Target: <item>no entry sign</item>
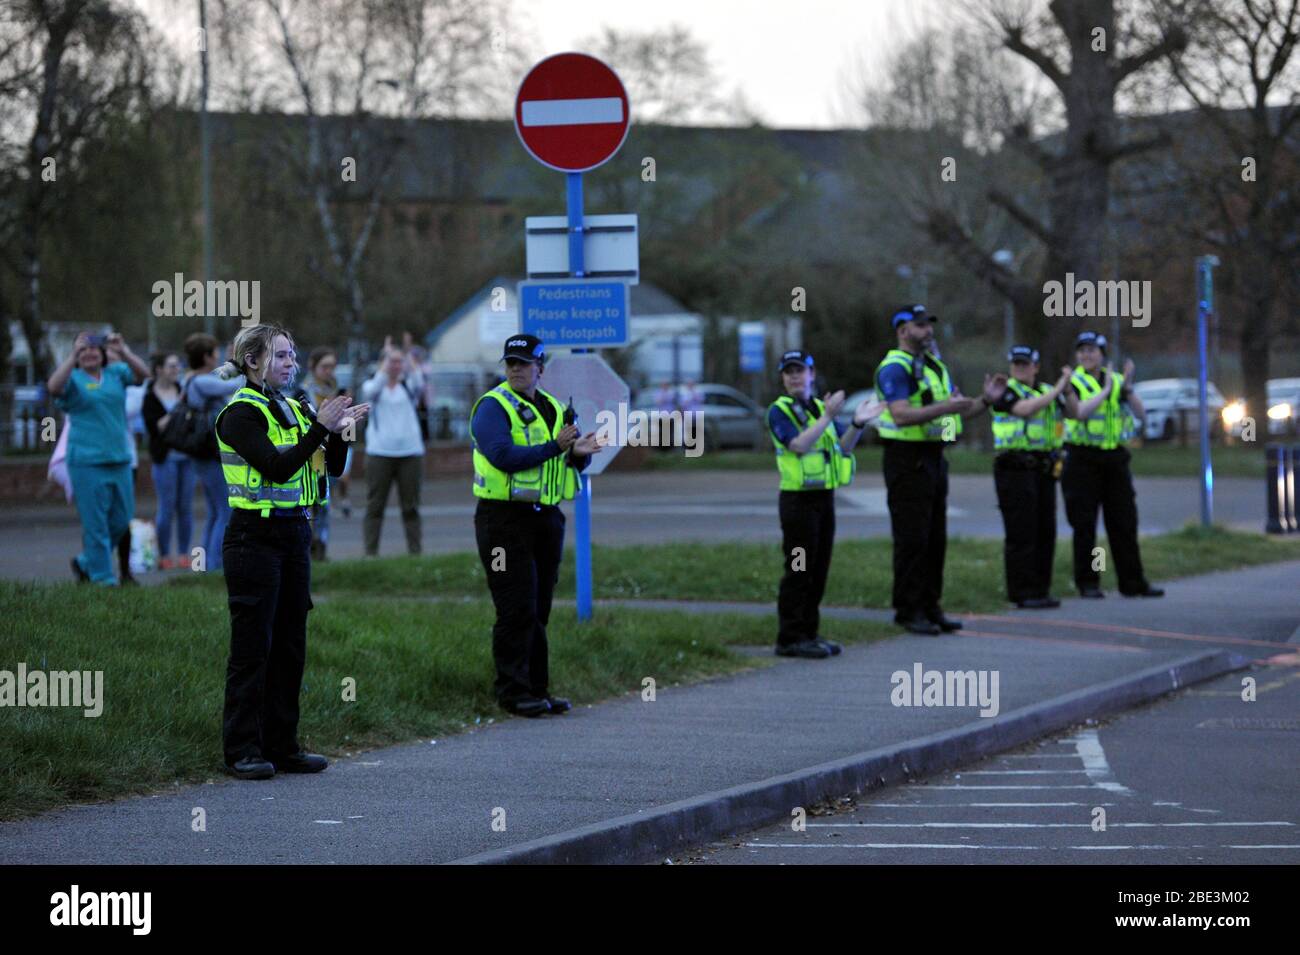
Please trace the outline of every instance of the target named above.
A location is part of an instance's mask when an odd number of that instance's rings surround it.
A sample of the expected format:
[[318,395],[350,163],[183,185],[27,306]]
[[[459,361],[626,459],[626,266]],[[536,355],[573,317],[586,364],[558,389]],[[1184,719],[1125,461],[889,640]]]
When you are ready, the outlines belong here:
[[526,150],[542,164],[561,172],[580,173],[596,168],[614,156],[627,136],[630,121],[627,94],[617,74],[608,66],[594,57],[579,53],[561,53],[540,61],[525,76],[516,98],[515,122],[518,135]]

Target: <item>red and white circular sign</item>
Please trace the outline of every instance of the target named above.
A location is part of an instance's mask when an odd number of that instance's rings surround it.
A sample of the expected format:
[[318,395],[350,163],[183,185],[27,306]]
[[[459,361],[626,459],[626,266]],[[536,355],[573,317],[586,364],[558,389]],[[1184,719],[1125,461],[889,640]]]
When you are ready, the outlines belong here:
[[609,66],[594,57],[579,53],[561,53],[539,61],[525,77],[516,96],[515,113],[516,130],[525,149],[537,160],[550,168],[567,173],[585,172],[603,164],[616,154],[627,136],[630,118],[628,97],[619,77]]

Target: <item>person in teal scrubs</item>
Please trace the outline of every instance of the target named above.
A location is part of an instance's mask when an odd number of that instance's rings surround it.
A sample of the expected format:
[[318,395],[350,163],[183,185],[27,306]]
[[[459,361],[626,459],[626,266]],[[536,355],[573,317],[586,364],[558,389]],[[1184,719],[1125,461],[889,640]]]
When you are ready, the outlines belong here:
[[78,580],[113,586],[118,584],[111,559],[119,539],[128,532],[134,506],[130,459],[126,443],[125,389],[147,376],[147,366],[134,354],[119,335],[97,336],[82,332],[71,351],[47,381],[48,391],[71,420],[66,464],[83,530],[83,552],[72,559],[72,569]]

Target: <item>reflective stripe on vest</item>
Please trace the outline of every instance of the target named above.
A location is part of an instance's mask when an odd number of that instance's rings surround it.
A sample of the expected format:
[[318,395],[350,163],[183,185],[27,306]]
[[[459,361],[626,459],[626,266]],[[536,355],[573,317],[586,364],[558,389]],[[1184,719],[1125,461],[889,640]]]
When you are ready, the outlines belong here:
[[537,446],[555,439],[563,426],[565,409],[555,397],[539,388],[536,393],[539,400],[549,402],[555,411],[555,424],[549,431],[543,418],[518,396],[504,382],[479,397],[470,412],[474,472],[473,495],[484,499],[521,501],[553,505],[576,496],[577,472],[568,462],[566,453],[553,456],[536,467],[512,473],[508,473],[497,468],[480,452],[472,431],[472,421],[479,404],[486,399],[496,400],[505,411],[510,422],[511,440],[517,446]]
[[[1057,423],[1058,418],[1056,401],[1054,400],[1028,418],[1021,418],[1009,412],[994,412],[992,420],[995,451],[1026,450],[1043,451],[1054,450],[1060,446]],[[1051,386],[1045,384],[1027,386],[1014,379],[1008,379],[1007,386],[1020,400],[1031,399],[1051,391]]]
[[[856,459],[851,455],[845,454],[835,436],[835,429],[833,423],[825,429],[812,449],[805,454],[796,454],[783,445],[769,425],[769,432],[776,450],[776,461],[780,477],[780,491],[832,490],[850,483],[856,468]],[[784,395],[775,400],[769,408],[777,408],[790,419],[798,431],[802,432],[812,425],[804,408],[796,404],[792,396]],[[820,399],[812,398],[818,418],[824,413],[824,405]]]
[[[952,395],[951,377],[943,362],[931,355],[915,356],[901,349],[891,349],[877,368],[875,374],[876,393],[883,395],[879,381],[880,371],[893,364],[904,368],[917,387],[908,397],[908,404],[916,409],[945,400]],[[961,415],[944,415],[919,425],[897,426],[887,406],[878,420],[877,429],[879,436],[885,439],[911,441],[954,442],[962,431]],[[921,361],[922,375],[918,378],[915,371],[916,361]]]
[[[1070,443],[1105,449],[1116,449],[1121,443],[1125,428],[1120,402],[1124,379],[1122,375],[1113,373],[1114,383],[1107,399],[1100,404],[1086,420],[1069,419],[1066,423],[1065,440]],[[1103,390],[1101,383],[1080,366],[1072,373],[1071,380],[1077,391],[1080,406],[1090,400]]]
[[[310,461],[304,463],[287,482],[279,483],[269,482],[232,447],[222,440],[218,431],[217,444],[230,507],[236,509],[260,511],[267,517],[272,510],[307,507],[320,502],[319,485]],[[246,385],[235,392],[217,417],[217,423],[226,410],[238,403],[250,404],[258,408],[267,420],[267,437],[280,453],[294,448],[310,428],[310,423],[302,412],[298,402],[290,398],[285,399],[299,423],[295,428],[284,428],[275,417],[266,396]]]

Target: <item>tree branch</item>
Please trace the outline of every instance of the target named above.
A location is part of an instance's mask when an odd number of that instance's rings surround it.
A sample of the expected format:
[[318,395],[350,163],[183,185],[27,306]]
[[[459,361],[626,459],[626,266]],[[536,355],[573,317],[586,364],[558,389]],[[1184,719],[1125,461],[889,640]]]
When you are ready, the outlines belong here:
[[1123,82],[1127,77],[1154,62],[1186,50],[1188,43],[1188,36],[1180,25],[1172,25],[1159,42],[1136,54],[1119,59],[1113,68],[1113,73],[1116,86]]
[[1054,84],[1064,96],[1067,92],[1067,75],[1053,59],[1050,55],[1029,44],[1024,38],[1023,29],[1019,24],[1003,23],[1003,44],[1006,48],[1032,63],[1036,67]]
[[1023,208],[1013,197],[999,189],[993,188],[988,191],[987,197],[990,202],[1006,211],[1011,218],[1045,244],[1051,244],[1051,230],[1044,225],[1038,218]]

